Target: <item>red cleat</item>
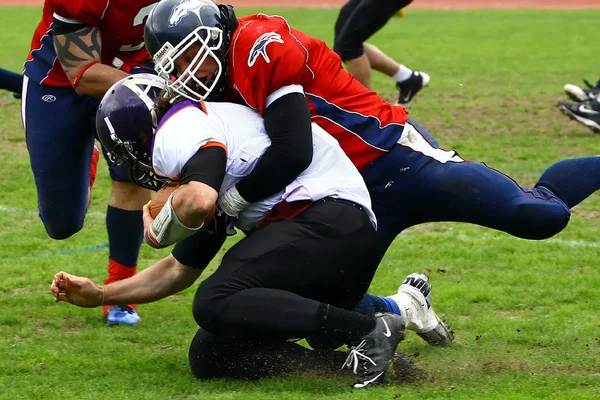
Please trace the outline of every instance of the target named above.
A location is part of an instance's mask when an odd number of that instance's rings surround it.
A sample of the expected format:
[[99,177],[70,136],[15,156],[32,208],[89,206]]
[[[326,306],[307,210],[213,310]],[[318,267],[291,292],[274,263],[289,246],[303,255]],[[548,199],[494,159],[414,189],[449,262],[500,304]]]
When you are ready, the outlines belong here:
[[[109,326],[121,324],[133,325],[141,321],[141,319],[137,313],[136,305],[131,304],[114,306],[108,305],[103,305],[103,314]],[[104,283],[107,284],[131,277],[136,274],[137,267],[127,267],[109,258],[108,277]]]
[[91,161],[89,175],[90,173],[90,175],[89,185],[92,190],[96,178],[98,162],[99,162],[99,149],[94,145]]

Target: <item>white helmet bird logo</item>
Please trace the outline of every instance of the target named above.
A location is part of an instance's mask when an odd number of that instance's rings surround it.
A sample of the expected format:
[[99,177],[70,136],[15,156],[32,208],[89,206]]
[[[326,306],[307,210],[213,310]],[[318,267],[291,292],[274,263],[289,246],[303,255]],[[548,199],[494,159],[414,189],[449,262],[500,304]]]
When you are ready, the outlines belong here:
[[173,9],[169,18],[169,26],[175,26],[180,22],[182,18],[186,16],[190,13],[196,14],[201,24],[202,22],[200,15],[200,9],[207,4],[197,1],[191,0],[184,0]]
[[248,62],[248,66],[252,67],[260,55],[262,55],[266,62],[270,64],[270,59],[266,52],[266,48],[269,43],[275,42],[284,44],[284,42],[279,34],[274,32],[269,32],[260,36],[255,42],[250,52]]

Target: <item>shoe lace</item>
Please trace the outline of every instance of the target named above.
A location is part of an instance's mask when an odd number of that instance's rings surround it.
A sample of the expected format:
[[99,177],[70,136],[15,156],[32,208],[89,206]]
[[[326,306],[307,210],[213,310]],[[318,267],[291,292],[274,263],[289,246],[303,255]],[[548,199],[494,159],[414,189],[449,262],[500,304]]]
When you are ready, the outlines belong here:
[[594,88],[594,84],[593,86],[588,80],[584,79],[583,78],[584,83],[588,86],[587,87],[591,89],[592,88]]
[[347,368],[352,370],[354,374],[358,374],[357,373],[358,368],[361,362],[369,362],[374,365],[377,365],[372,359],[364,354],[366,350],[366,341],[362,340],[358,346],[351,348],[345,361],[341,369]]

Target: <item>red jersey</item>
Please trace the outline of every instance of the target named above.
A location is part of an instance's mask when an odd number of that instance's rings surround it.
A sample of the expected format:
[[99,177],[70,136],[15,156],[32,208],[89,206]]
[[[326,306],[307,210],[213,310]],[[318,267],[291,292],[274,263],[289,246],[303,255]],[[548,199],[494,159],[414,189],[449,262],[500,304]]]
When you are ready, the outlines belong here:
[[361,172],[372,161],[385,153],[398,142],[408,117],[404,108],[386,102],[374,92],[368,90],[343,68],[340,57],[322,41],[291,28],[283,17],[259,14],[239,18],[239,25],[232,38],[230,46],[228,77],[231,93],[237,101],[246,104],[262,113],[272,101],[298,85],[302,86],[309,105],[312,120],[336,138],[345,152]]
[[143,33],[145,19],[158,1],[154,0],[45,0],[42,19],[35,30],[29,55],[25,64],[25,74],[31,79],[42,84],[52,86],[71,86],[57,58],[53,43],[53,34],[51,24],[55,18],[66,23],[94,25],[99,28],[102,48],[101,53],[101,62],[128,72],[132,68],[151,59],[144,46]]

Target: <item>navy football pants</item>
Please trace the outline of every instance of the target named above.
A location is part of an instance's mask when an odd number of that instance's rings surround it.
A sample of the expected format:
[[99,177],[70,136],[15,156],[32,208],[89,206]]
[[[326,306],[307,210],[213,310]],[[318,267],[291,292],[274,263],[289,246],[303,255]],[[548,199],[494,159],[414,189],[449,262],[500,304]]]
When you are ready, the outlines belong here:
[[77,232],[82,228],[87,207],[90,165],[94,140],[94,117],[99,101],[88,97],[80,96],[70,87],[65,88],[44,86],[38,84],[25,77],[22,101],[22,113],[26,136],[26,141],[37,191],[40,217],[49,236],[56,239],[64,239]]
[[569,222],[570,210],[565,203],[544,187],[530,189],[520,186],[509,177],[481,163],[472,162],[461,159],[455,152],[439,149],[429,133],[410,119],[399,143],[385,155],[376,160],[363,172],[372,200],[373,208],[378,220],[378,232],[382,254],[398,234],[409,227],[426,222],[444,221],[467,222],[503,231],[520,238],[531,239],[546,239],[560,232]]
[[[37,191],[40,217],[49,236],[56,239],[65,239],[82,229],[87,208],[90,166],[95,134],[95,116],[100,100],[86,96],[78,95],[73,88],[41,85],[25,76],[23,85],[22,102],[22,116],[26,134],[26,141]],[[115,181],[131,182],[128,163],[117,167],[107,159],[111,178]],[[141,66],[133,69],[131,73],[152,72],[151,66]]]
[[20,94],[22,89],[23,78],[22,74],[13,72],[2,68],[0,68],[0,89],[9,91]]

